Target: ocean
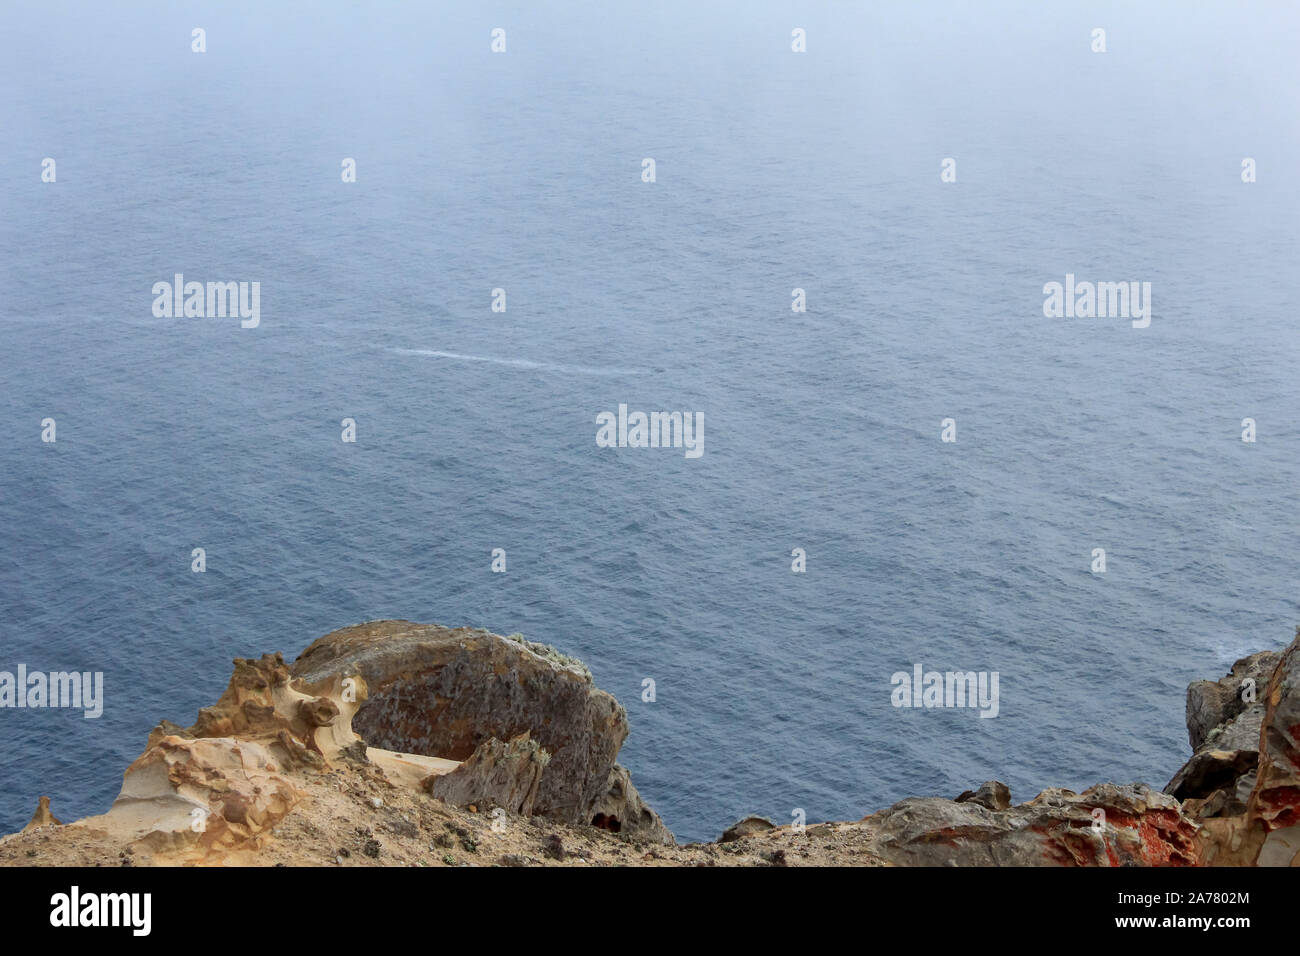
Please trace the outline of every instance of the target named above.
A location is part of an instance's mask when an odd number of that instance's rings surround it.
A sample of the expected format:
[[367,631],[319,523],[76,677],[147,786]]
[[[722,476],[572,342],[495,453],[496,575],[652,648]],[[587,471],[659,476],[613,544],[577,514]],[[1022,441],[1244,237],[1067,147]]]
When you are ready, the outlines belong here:
[[[1140,5],[740,3],[617,5],[582,1],[559,4],[224,4],[219,8],[54,4],[0,11],[0,448],[0,669],[103,672],[104,711],[0,709],[0,833],[23,827],[42,793],[64,821],[105,810],[159,719],[187,724],[226,687],[232,657],[299,651],[332,628],[389,617],[521,633],[581,658],[628,710],[632,731],[619,760],[680,841],[712,839],[741,815],[852,821],[910,795],[953,795],[996,777],[1022,802],[1046,787],[1140,780],[1161,788],[1189,754],[1182,713],[1187,682],[1220,676],[1237,657],[1288,642],[1299,619],[1300,336],[1295,325],[1300,14],[1285,4]],[[891,675],[914,669],[999,673],[999,710],[894,707]],[[597,414],[623,406],[701,415],[703,450],[598,446]],[[156,317],[154,284],[191,281],[260,283],[259,325],[228,317]],[[1149,281],[1151,319],[1044,316],[1045,284]]]

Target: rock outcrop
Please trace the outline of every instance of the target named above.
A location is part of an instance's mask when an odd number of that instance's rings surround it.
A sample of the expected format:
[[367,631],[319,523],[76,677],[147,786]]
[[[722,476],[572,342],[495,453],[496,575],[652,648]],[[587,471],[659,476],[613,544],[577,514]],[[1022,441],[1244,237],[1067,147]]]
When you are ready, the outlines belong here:
[[38,806],[31,819],[23,830],[28,830],[51,825],[62,826],[62,822],[53,815],[50,808],[50,797],[41,795],[38,800]]
[[1257,778],[1246,812],[1247,819],[1261,827],[1265,835],[1256,864],[1271,866],[1300,866],[1300,631],[1296,641],[1284,652],[1268,683],[1265,713],[1263,717]]
[[1182,801],[1198,801],[1187,809],[1199,819],[1243,814],[1255,781],[1261,729],[1265,714],[1264,689],[1280,658],[1277,652],[1264,651],[1238,660],[1226,676],[1217,681],[1195,681],[1187,688],[1186,721],[1193,755],[1166,786],[1164,791]]
[[626,774],[611,780],[617,754],[629,732],[626,712],[611,695],[596,688],[586,666],[543,645],[468,628],[452,629],[403,621],[378,621],[341,629],[317,640],[293,663],[293,674],[314,683],[345,673],[360,673],[370,694],[353,719],[353,727],[372,747],[465,761],[492,737],[505,742],[525,733],[550,755],[532,804],[534,814],[569,824],[599,824],[608,829],[670,841],[672,837],[657,816],[642,803]]
[[[543,645],[469,629],[453,630],[404,622],[377,622],[335,632],[310,645],[291,670],[278,652],[256,660],[236,659],[228,689],[186,729],[165,720],[151,732],[144,753],[126,769],[121,792],[108,813],[78,821],[71,827],[175,863],[238,861],[265,848],[277,825],[309,797],[309,789],[339,772],[404,792],[403,803],[420,793],[450,806],[499,811],[501,820],[539,816],[596,827],[640,840],[671,844],[674,838],[633,787],[628,772],[613,761],[628,733],[626,713],[613,697],[595,687],[586,666]],[[60,825],[44,796],[26,831]],[[372,796],[372,809],[384,807],[384,797]]]
[[609,772],[607,788],[605,792],[591,808],[591,826],[660,844],[672,844],[675,838],[659,817],[643,800],[631,782],[629,770],[616,763]]
[[1198,681],[1188,687],[1187,726],[1194,754],[1167,785],[1166,792],[1181,800],[1184,811],[1199,823],[1198,860],[1208,865],[1300,866],[1300,627],[1294,642],[1281,653],[1261,652],[1236,661],[1228,675],[1216,682]]
[[1011,805],[1011,796],[1009,786],[999,781],[988,781],[983,784],[975,791],[965,791],[956,798],[956,802],[973,802],[982,806],[989,810],[998,811],[1009,809]]
[[505,865],[662,865],[1075,866],[1300,865],[1300,632],[1288,649],[1244,657],[1219,681],[1196,681],[1188,689],[1187,722],[1192,755],[1161,793],[1141,784],[1100,784],[1080,793],[1054,788],[1016,805],[1006,784],[991,780],[954,798],[908,798],[855,822],[778,826],[763,817],[749,817],[728,828],[717,843],[679,846],[615,759],[628,733],[627,715],[612,697],[596,688],[586,667],[549,647],[482,631],[387,621],[338,630],[314,643],[289,667],[278,653],[236,662],[227,691],[187,729],[165,721],[151,732],[144,752],[126,771],[121,792],[107,813],[63,825],[43,796],[28,827],[0,840],[0,864],[115,862],[122,864],[463,865],[479,857]]
[[987,799],[910,798],[863,820],[874,833],[873,851],[883,860],[894,865],[921,866],[1183,866],[1196,864],[1196,824],[1183,814],[1177,800],[1139,784],[1121,786],[1101,784],[1079,794],[1057,788],[1045,791],[1027,803],[1010,807],[1007,786],[996,781],[979,788]]
[[718,841],[720,843],[731,843],[758,834],[777,829],[776,825],[770,820],[764,817],[756,815],[750,815],[736,822],[724,830]]
[[121,837],[125,842],[176,855],[177,862],[202,862],[210,857],[238,851],[255,851],[264,845],[269,830],[295,807],[304,794],[294,775],[304,770],[323,771],[336,762],[364,757],[364,746],[348,726],[359,700],[364,700],[365,686],[354,679],[345,694],[342,677],[313,686],[299,682],[294,687],[282,656],[267,653],[259,660],[237,659],[229,686],[215,705],[201,710],[194,725],[184,729],[164,721],[151,734],[144,753],[126,769],[120,794],[106,814],[77,821],[76,826]]
[[422,782],[422,787],[432,796],[457,806],[482,805],[496,806],[523,816],[533,816],[540,783],[551,756],[524,732],[506,743],[494,737],[484,742],[456,769],[449,773],[431,775]]

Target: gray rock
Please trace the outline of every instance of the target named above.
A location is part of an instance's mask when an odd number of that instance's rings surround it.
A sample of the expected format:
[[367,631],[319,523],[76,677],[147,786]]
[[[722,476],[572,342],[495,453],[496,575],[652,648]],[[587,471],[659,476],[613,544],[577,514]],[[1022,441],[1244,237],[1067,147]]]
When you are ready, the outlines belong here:
[[1176,774],[1164,790],[1180,801],[1199,800],[1205,802],[1192,808],[1198,818],[1243,814],[1254,779],[1259,758],[1258,749],[1224,750],[1206,748],[1194,755]]
[[[1186,705],[1186,721],[1192,752],[1199,751],[1208,742],[1213,743],[1211,737],[1217,729],[1221,734],[1226,726],[1246,710],[1255,712],[1254,726],[1256,737],[1263,710],[1263,689],[1280,657],[1277,652],[1263,651],[1241,659],[1233,664],[1229,674],[1217,681],[1196,680],[1188,686]],[[1254,680],[1256,701],[1250,704],[1242,698],[1242,690],[1246,680]],[[1217,742],[1218,749],[1231,749]]]
[[675,843],[674,837],[656,813],[646,805],[631,782],[628,770],[617,763],[610,771],[608,790],[592,808],[591,825],[636,839],[670,845]]
[[455,806],[474,804],[494,804],[515,813],[526,816],[532,815],[540,784],[550,757],[526,732],[505,743],[493,737],[486,741],[456,769],[446,774],[429,776],[423,783],[424,788],[433,796]]
[[[371,747],[465,761],[489,740],[510,741],[524,733],[551,756],[533,798],[533,813],[562,823],[590,824],[598,812],[610,813],[611,778],[617,754],[629,731],[626,711],[611,695],[595,687],[585,665],[546,646],[470,628],[452,629],[403,621],[375,621],[338,630],[315,641],[293,663],[292,674],[314,683],[336,674],[361,674],[369,694],[352,721],[352,727]],[[654,830],[659,818],[645,823],[638,796],[635,816],[625,811],[619,823]]]
[[[1164,791],[1182,801],[1197,801],[1187,807],[1198,819],[1239,814],[1243,812],[1258,761],[1261,726],[1265,713],[1265,689],[1281,655],[1271,651],[1263,651],[1238,660],[1226,676],[1217,681],[1195,681],[1187,687],[1186,722],[1193,755],[1165,786]],[[1253,685],[1253,694],[1245,693]]]
[[972,802],[994,811],[1006,810],[1011,806],[1010,791],[1007,785],[996,780],[984,782],[976,791],[965,791],[956,798],[956,802]]
[[775,824],[767,818],[754,815],[751,815],[739,821],[726,829],[723,833],[718,842],[723,843],[733,842],[760,833],[775,829]]

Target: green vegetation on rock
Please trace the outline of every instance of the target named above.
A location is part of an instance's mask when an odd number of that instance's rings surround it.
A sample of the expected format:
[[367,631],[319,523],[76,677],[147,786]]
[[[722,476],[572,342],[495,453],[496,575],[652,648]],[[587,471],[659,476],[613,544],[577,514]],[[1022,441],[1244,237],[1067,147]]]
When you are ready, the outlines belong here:
[[522,633],[516,633],[506,636],[506,639],[523,646],[535,654],[559,666],[578,670],[589,681],[593,680],[591,671],[581,660],[561,652],[551,645],[527,640]]

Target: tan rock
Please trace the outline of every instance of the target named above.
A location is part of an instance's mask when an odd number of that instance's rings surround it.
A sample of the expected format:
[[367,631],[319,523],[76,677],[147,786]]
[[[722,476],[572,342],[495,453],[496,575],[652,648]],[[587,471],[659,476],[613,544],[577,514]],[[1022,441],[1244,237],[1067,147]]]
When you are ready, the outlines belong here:
[[1257,781],[1251,794],[1246,814],[1248,822],[1261,826],[1266,834],[1256,863],[1262,866],[1300,866],[1300,628],[1297,637],[1281,656],[1267,687],[1266,706],[1260,739],[1260,756]]
[[956,798],[956,802],[974,802],[990,810],[1005,810],[1011,806],[1011,798],[1009,786],[999,781],[988,781],[983,784],[975,791],[965,791]]
[[643,800],[631,781],[629,771],[616,763],[610,770],[607,790],[591,809],[591,826],[660,844],[675,844],[675,838],[659,817]]
[[1057,788],[1045,791],[1027,803],[995,811],[975,800],[955,801],[938,798],[910,798],[862,821],[872,833],[872,852],[891,864],[914,866],[1175,866],[1196,864],[1196,823],[1184,815],[1177,800],[1141,785],[1101,784],[1079,794]]
[[421,784],[430,795],[456,806],[467,806],[490,803],[522,816],[531,816],[541,781],[550,756],[525,732],[505,743],[493,737],[480,745],[470,757],[449,773],[430,776]]
[[350,719],[365,698],[365,681],[353,677],[346,686],[341,675],[315,686],[293,681],[280,654],[268,654],[257,660],[236,659],[230,684],[215,705],[201,710],[194,725],[183,729],[165,721],[151,733],[145,752],[125,770],[121,791],[108,812],[73,824],[191,862],[235,850],[256,850],[265,844],[270,828],[284,818],[305,795],[299,784],[291,779],[296,770],[325,770],[332,761],[343,761],[361,741],[350,729]]
[[27,830],[50,825],[64,825],[52,813],[50,809],[50,797],[41,795],[38,799],[38,806],[31,819],[23,830]]
[[718,840],[719,843],[729,843],[776,829],[776,825],[767,818],[755,815],[751,815],[741,819],[727,828]]

